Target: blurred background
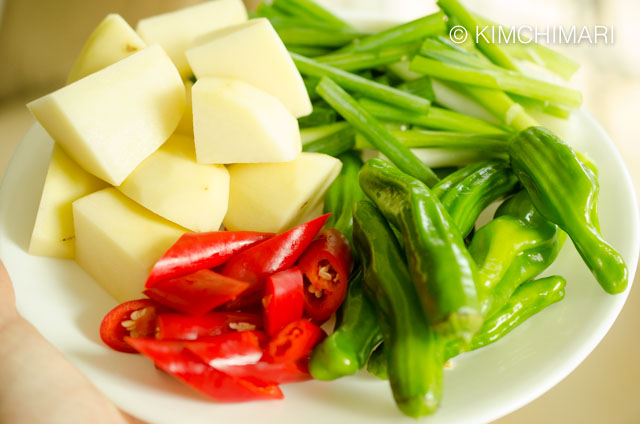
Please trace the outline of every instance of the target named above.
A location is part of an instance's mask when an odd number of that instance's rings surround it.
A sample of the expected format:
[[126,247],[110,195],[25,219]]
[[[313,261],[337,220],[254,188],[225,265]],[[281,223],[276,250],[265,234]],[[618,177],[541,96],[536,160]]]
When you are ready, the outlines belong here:
[[[55,0],[0,0],[0,177],[22,136],[34,120],[25,108],[25,103],[63,85],[72,64],[89,34],[108,12],[120,13],[134,28],[139,18],[194,4],[200,0]],[[506,25],[614,26],[614,45],[570,45],[556,46],[563,52],[583,65],[571,83],[585,95],[585,106],[604,127],[616,144],[632,175],[637,194],[640,186],[640,46],[640,1],[634,0],[465,0],[466,4],[478,12]],[[601,344],[568,378],[537,400],[497,422],[502,424],[529,423],[640,423],[640,341],[638,327],[640,320],[640,279],[636,278],[631,294],[618,320]],[[335,10],[363,10],[369,15],[379,14],[392,19],[407,20],[436,9],[435,0],[317,0]],[[245,0],[249,9],[254,8],[258,0]]]

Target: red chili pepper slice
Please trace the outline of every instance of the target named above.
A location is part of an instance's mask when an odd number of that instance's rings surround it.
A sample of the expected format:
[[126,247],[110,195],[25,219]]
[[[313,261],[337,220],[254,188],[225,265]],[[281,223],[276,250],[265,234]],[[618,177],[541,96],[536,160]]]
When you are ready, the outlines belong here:
[[288,362],[295,362],[307,356],[313,347],[319,343],[326,335],[322,329],[316,325],[304,319],[299,319],[290,323],[272,337],[266,346],[263,358],[265,362],[277,363]]
[[117,351],[129,353],[134,353],[137,351],[125,342],[125,337],[146,337],[153,336],[156,326],[156,317],[158,313],[166,311],[166,309],[154,301],[149,299],[139,299],[125,302],[117,306],[105,315],[100,326],[100,337],[106,345]]
[[245,331],[228,333],[208,338],[204,341],[188,342],[184,346],[208,365],[218,369],[227,366],[242,366],[256,363],[261,359],[263,352],[260,342],[266,340],[266,334],[258,331]]
[[194,317],[173,313],[161,314],[157,316],[156,325],[156,338],[162,340],[195,340],[206,337],[210,337],[233,331],[240,331],[253,330],[262,328],[262,320],[260,315],[238,312],[211,312],[205,315]]
[[143,292],[146,295],[157,302],[187,314],[196,316],[204,314],[221,305],[235,298],[249,287],[248,283],[224,276],[213,271],[207,269],[198,271],[189,275],[173,279],[158,282]]
[[144,287],[149,288],[160,281],[171,279],[190,274],[203,269],[213,268],[223,264],[234,255],[271,237],[275,234],[266,233],[217,231],[219,232],[193,233],[185,233],[178,240],[154,265]]
[[304,276],[304,304],[305,313],[316,323],[320,324],[327,320],[341,305],[346,295],[348,279],[353,260],[352,252],[347,239],[340,231],[332,228],[326,228],[321,230],[318,236],[309,246],[298,261],[298,265]]
[[231,402],[238,402],[265,399],[280,399],[284,397],[279,387],[271,384],[262,384],[256,380],[234,377],[226,374],[206,364],[186,349],[185,345],[191,342],[162,341],[153,339],[127,338],[127,342],[143,355],[151,359],[158,368],[172,375],[193,388],[218,401]]
[[262,361],[252,364],[237,366],[222,366],[219,369],[229,375],[236,377],[256,380],[263,384],[281,384],[305,381],[311,379],[308,369],[307,361],[292,362],[272,363]]
[[231,310],[250,305],[260,301],[265,280],[270,275],[292,267],[320,230],[330,215],[326,214],[296,227],[247,249],[232,257],[223,268],[222,274],[238,280],[249,282],[250,286],[242,296],[228,305],[227,309]]
[[297,319],[302,318],[304,306],[303,283],[303,279],[302,274],[299,269],[294,267],[288,270],[282,271],[272,275],[267,278],[265,288],[265,295],[262,300],[262,304],[264,309],[263,320],[265,329],[269,335],[273,335],[289,323]]

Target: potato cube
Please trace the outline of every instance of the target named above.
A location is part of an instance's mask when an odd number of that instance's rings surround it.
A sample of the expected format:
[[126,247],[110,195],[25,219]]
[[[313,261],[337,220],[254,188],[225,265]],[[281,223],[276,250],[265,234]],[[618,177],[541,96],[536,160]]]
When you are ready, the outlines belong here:
[[75,236],[72,207],[72,202],[84,196],[106,187],[106,183],[83,170],[58,146],[54,146],[45,181],[43,190],[29,247],[29,252],[34,255],[64,258],[75,258]]
[[84,197],[72,203],[76,234],[76,262],[88,273],[110,294],[119,302],[131,300],[143,297],[144,284],[153,265],[186,230],[150,212],[113,188],[107,188]]
[[269,93],[280,100],[295,118],[311,114],[312,106],[301,76],[287,50],[268,20],[264,18],[257,18],[245,23],[222,29],[200,37],[194,43],[194,47],[187,50],[186,55],[190,65],[198,79],[205,77],[217,77],[241,80]]
[[218,164],[265,162],[282,162],[294,160],[301,150],[300,134],[297,121],[275,97],[244,82],[215,78],[201,78],[193,85],[192,94],[196,153],[198,162]]
[[146,47],[146,44],[121,16],[117,14],[109,14],[96,28],[91,35],[84,46],[69,75],[67,83],[71,83],[102,69]]
[[172,59],[183,78],[189,78],[192,74],[184,52],[197,37],[220,28],[240,23],[247,20],[247,12],[242,0],[215,0],[205,2],[175,11],[146,18],[139,21],[136,29],[139,35],[149,44],[159,43]]
[[134,171],[118,188],[125,195],[166,219],[193,231],[202,232],[218,230],[227,211],[229,187],[229,173],[223,165],[212,165],[200,164],[196,162],[192,137],[175,134],[159,149],[142,162]]
[[148,47],[99,71],[28,104],[29,109],[47,131],[79,165],[87,171],[113,185],[119,185],[135,168],[138,164],[162,145],[175,129],[183,113],[185,105],[185,91],[183,83],[173,63],[158,45]]
[[228,167],[231,181],[230,188],[229,207],[223,223],[228,230],[243,230],[273,232],[280,232],[300,223],[301,219],[310,218],[308,211],[314,210],[323,200],[327,190],[340,171],[342,165],[339,159],[323,154],[317,153],[302,153],[294,161],[282,163],[235,164]]

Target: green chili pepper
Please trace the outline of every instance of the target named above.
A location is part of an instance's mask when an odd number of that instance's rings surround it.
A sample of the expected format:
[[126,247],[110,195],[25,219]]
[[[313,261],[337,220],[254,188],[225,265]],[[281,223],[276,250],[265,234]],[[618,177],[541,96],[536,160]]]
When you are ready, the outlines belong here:
[[623,292],[627,288],[628,278],[628,270],[621,255],[604,240],[598,228],[596,213],[596,205],[599,188],[597,177],[579,159],[572,148],[548,130],[540,127],[531,127],[519,133],[510,146],[509,152],[514,171],[528,192],[535,207],[544,217],[566,231],[586,264],[605,291],[612,294]]
[[482,324],[482,317],[476,291],[476,267],[453,220],[438,199],[425,184],[393,167],[382,159],[370,159],[363,167],[359,175],[360,185],[367,196],[372,199],[386,218],[402,233],[405,251],[415,287],[423,307],[434,329],[444,337],[454,336],[469,340]]
[[489,316],[502,307],[519,285],[535,277],[552,264],[561,249],[565,236],[556,225],[543,218],[534,208],[526,191],[521,191],[504,202],[496,212],[493,220],[477,230],[469,246],[469,250],[479,268],[478,291],[484,316]]
[[460,168],[456,171],[448,175],[435,185],[432,188],[433,193],[440,198],[442,198],[448,190],[458,184],[466,178],[470,176],[475,172],[482,167],[483,162],[476,162],[476,163]]
[[390,383],[397,406],[405,415],[417,417],[433,413],[437,410],[442,394],[442,355],[443,343],[430,326],[422,309],[399,246],[385,219],[371,202],[359,201],[354,210],[354,244],[364,267],[364,288],[375,305],[385,342]]
[[468,166],[455,172],[434,186],[433,190],[449,213],[463,237],[467,236],[473,228],[478,217],[485,208],[495,201],[513,192],[518,185],[518,179],[511,170],[507,162],[500,160],[486,160]]
[[446,178],[446,177],[460,169],[460,168],[453,166],[448,166],[446,167],[433,168],[434,174],[435,172],[438,177],[439,178]]
[[387,359],[386,354],[384,350],[384,344],[381,344],[373,351],[367,363],[367,371],[382,380],[388,380],[387,365]]
[[[362,287],[362,275],[357,264],[350,280],[346,297],[337,314],[337,320],[334,332],[315,348],[309,364],[310,373],[317,380],[332,380],[347,375],[353,374],[364,366],[371,351],[380,342],[382,337],[373,306],[364,293]],[[351,242],[353,226],[353,207],[356,202],[365,198],[358,182],[358,175],[363,163],[358,153],[352,150],[339,156],[343,166],[339,175],[326,193],[324,212],[333,212],[325,226],[339,229]]]
[[337,314],[336,330],[315,348],[309,363],[309,370],[313,378],[320,380],[332,380],[344,376],[353,374],[364,367],[371,352],[382,340],[382,334],[376,316],[374,306],[364,293],[362,285],[362,272],[360,268],[351,276],[346,297]]
[[341,232],[351,241],[352,228],[353,224],[353,207],[357,201],[361,200],[366,198],[360,187],[358,180],[358,174],[363,164],[358,152],[353,151],[349,151],[338,156],[342,163],[342,168],[340,173],[331,185],[326,193],[324,207],[324,213],[332,213],[326,223],[326,227],[338,229]]
[[[485,322],[482,328],[472,339],[471,350],[479,349],[500,339],[529,318],[551,305],[563,299],[565,295],[566,280],[559,276],[552,276],[531,281],[521,285],[513,294],[505,305]],[[463,352],[462,347],[458,341],[453,340],[446,345],[444,358],[449,359]]]
[[[540,312],[549,306],[562,300],[565,295],[566,280],[559,276],[553,276],[531,281],[522,285],[515,291],[506,304],[486,321],[478,333],[473,337],[470,350],[475,350],[497,341],[534,315]],[[372,354],[367,365],[367,370],[381,379],[387,379],[387,365],[385,359],[384,345],[380,345]],[[464,347],[459,340],[449,340],[445,345],[443,357],[445,361],[457,356],[465,351]]]

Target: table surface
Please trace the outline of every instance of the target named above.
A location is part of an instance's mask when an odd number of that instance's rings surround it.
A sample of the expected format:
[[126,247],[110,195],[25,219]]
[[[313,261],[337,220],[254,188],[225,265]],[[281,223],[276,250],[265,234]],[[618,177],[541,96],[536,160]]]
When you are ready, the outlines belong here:
[[[496,422],[501,424],[554,423],[577,422],[584,423],[640,423],[640,387],[640,338],[637,333],[640,320],[640,278],[636,277],[628,300],[620,316],[608,334],[596,349],[577,369],[558,385],[535,401]],[[637,194],[640,186],[640,127],[637,122],[640,109],[640,75],[620,70],[625,64],[611,64],[613,49],[603,53],[609,60],[605,64],[601,61],[603,49],[579,47],[572,52],[584,66],[573,82],[585,93],[585,106],[597,118],[614,140],[632,176]],[[23,105],[42,93],[33,93],[0,101],[0,176],[2,175],[15,148],[33,120]],[[631,38],[630,26],[617,29],[621,41],[615,48],[625,50],[624,35],[626,29]],[[524,2],[510,2],[513,14],[513,8],[522,6]],[[486,3],[507,4],[502,0],[491,0]],[[622,22],[623,17],[612,18],[616,22]],[[628,0],[617,0],[611,3],[624,3]],[[636,8],[632,11],[638,12],[639,6],[628,2]]]

